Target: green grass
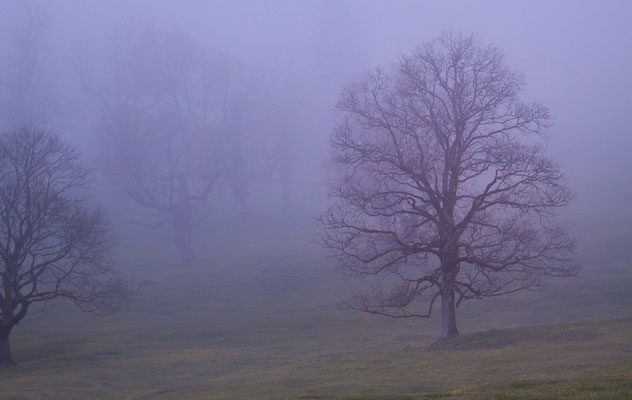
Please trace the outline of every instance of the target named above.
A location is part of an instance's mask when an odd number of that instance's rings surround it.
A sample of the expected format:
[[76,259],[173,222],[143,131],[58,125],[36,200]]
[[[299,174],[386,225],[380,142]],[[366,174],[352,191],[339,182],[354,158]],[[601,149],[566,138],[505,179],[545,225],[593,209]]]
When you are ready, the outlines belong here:
[[463,305],[458,312],[461,336],[436,344],[439,320],[396,320],[336,310],[335,302],[346,285],[327,271],[318,255],[297,255],[220,258],[189,268],[156,270],[153,265],[135,267],[142,278],[143,268],[152,269],[157,284],[142,290],[132,310],[102,319],[77,312],[61,304],[41,312],[34,310],[12,336],[14,356],[19,366],[13,370],[0,372],[0,399],[127,399],[132,400],[203,399],[440,399],[630,399],[632,391],[632,281],[628,275],[601,279],[570,280],[539,292],[531,292]]

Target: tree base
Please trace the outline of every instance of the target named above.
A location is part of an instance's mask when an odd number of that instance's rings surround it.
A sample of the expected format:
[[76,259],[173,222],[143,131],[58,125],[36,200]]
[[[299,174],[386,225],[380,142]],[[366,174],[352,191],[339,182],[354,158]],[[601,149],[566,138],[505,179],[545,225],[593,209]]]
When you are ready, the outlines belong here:
[[458,336],[459,333],[456,322],[456,309],[454,291],[451,285],[448,289],[444,289],[444,293],[442,293],[442,309],[441,330],[441,334],[439,340],[449,339]]
[[8,335],[0,340],[0,369],[5,369],[10,368],[16,366],[16,363],[13,361],[9,341]]
[[455,332],[450,332],[442,334],[439,338],[439,341],[450,339],[458,336],[459,334],[459,332],[457,331]]

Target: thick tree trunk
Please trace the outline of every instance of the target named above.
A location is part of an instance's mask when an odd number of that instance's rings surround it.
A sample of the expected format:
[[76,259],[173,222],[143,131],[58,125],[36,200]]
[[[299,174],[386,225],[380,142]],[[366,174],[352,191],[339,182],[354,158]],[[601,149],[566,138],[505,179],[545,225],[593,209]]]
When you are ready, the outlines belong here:
[[9,335],[0,334],[0,368],[4,368],[14,366],[15,364],[12,358],[9,339]]
[[459,335],[456,322],[455,282],[458,272],[458,249],[454,246],[448,246],[449,250],[445,252],[442,261],[442,284],[441,282],[442,326],[440,340],[451,338]]
[[442,300],[442,330],[440,340],[450,338],[459,335],[456,322],[456,310],[454,289],[451,286],[443,288],[441,296]]

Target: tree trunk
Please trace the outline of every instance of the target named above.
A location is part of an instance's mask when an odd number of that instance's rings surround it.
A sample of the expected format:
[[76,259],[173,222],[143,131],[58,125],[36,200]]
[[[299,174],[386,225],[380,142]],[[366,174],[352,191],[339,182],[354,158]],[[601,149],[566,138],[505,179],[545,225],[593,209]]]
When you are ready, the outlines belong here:
[[442,291],[441,297],[442,299],[442,330],[440,340],[447,339],[459,335],[456,322],[456,310],[454,290],[452,286],[446,285]]
[[12,358],[9,340],[9,334],[0,334],[0,368],[4,368],[14,366],[15,364]]
[[[441,305],[442,303],[442,327],[440,340],[451,338],[459,335],[456,322],[455,283],[459,268],[457,260],[458,258],[458,249],[455,244],[456,240],[454,235],[450,235],[450,239],[444,253],[442,260]],[[452,218],[450,213],[450,219]]]

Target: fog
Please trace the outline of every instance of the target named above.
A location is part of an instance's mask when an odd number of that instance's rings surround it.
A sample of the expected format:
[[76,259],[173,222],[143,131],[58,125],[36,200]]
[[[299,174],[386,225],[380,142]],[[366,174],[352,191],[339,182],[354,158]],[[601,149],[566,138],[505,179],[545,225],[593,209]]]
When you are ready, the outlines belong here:
[[[479,35],[480,41],[503,49],[507,66],[523,74],[525,83],[519,99],[538,102],[549,108],[551,126],[545,130],[549,156],[559,163],[576,198],[560,211],[563,222],[577,241],[577,263],[584,267],[579,276],[588,280],[629,271],[632,233],[632,39],[632,2],[567,0],[552,1],[432,1],[324,0],[316,1],[94,0],[34,1],[0,0],[0,129],[5,133],[26,125],[55,132],[77,149],[80,161],[90,169],[92,201],[105,210],[117,243],[114,258],[118,270],[135,285],[140,281],[163,281],[153,271],[214,270],[238,259],[241,265],[237,275],[249,280],[267,269],[265,259],[279,259],[323,272],[334,285],[346,285],[346,277],[333,273],[338,265],[319,244],[323,226],[317,221],[332,201],[328,194],[335,175],[330,142],[341,113],[335,108],[345,88],[378,67],[388,70],[401,56],[447,32]],[[334,293],[331,304],[344,297],[345,293]]]
[[[475,33],[506,51],[508,64],[525,74],[524,98],[538,101],[552,109],[553,125],[548,131],[551,155],[562,163],[578,199],[567,209],[571,224],[588,244],[604,240],[621,252],[627,245],[622,238],[629,237],[631,171],[631,116],[629,112],[632,56],[626,47],[632,32],[625,19],[630,9],[627,2],[537,2],[533,3],[483,2],[326,2],[240,2],[100,1],[96,2],[66,1],[60,3],[4,1],[1,16],[3,61],[2,68],[9,80],[16,67],[15,32],[27,22],[27,11],[47,14],[45,27],[36,44],[39,60],[36,70],[37,95],[21,100],[32,109],[29,123],[40,120],[85,150],[90,163],[97,163],[99,131],[93,102],[82,89],[79,48],[94,69],[100,67],[107,47],[116,35],[124,43],[127,30],[177,30],[200,46],[235,58],[273,84],[280,106],[291,107],[288,111],[276,110],[294,120],[285,135],[292,158],[287,165],[293,201],[300,213],[309,219],[318,215],[326,201],[325,174],[328,157],[327,144],[335,120],[334,105],[342,88],[355,77],[378,66],[388,66],[400,55],[448,30]],[[261,177],[248,204],[265,204],[255,196],[274,197],[274,185]],[[20,101],[4,90],[3,100],[14,107]],[[91,72],[103,80],[108,71]],[[3,121],[10,121],[19,111],[12,111]]]

